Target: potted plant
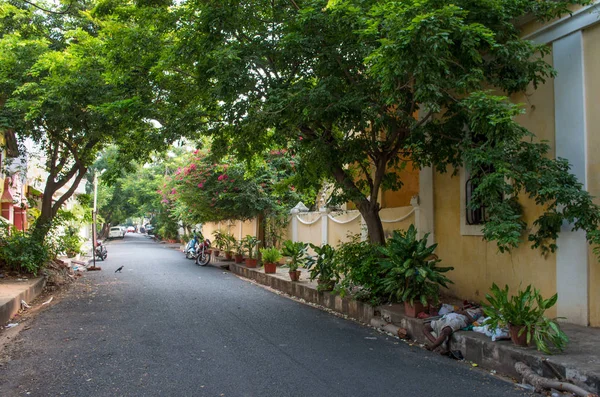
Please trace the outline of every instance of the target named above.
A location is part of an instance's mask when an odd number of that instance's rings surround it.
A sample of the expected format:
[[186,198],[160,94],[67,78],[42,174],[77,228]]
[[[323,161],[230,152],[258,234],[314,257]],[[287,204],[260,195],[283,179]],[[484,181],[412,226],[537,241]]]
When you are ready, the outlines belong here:
[[232,260],[233,256],[233,251],[235,247],[236,241],[236,240],[234,236],[229,234],[225,234],[224,236],[224,240],[223,245],[224,243],[225,259],[228,260]]
[[243,240],[240,240],[236,242],[235,247],[235,253],[234,257],[235,263],[239,264],[243,262],[244,247],[244,243]]
[[274,247],[269,248],[261,248],[260,250],[262,257],[264,268],[265,273],[276,273],[277,263],[281,258],[281,254],[280,250]]
[[255,236],[247,235],[243,240],[243,246],[248,253],[248,258],[246,258],[246,266],[250,268],[256,268],[257,264],[257,258],[255,257],[256,249],[260,241]]
[[216,230],[213,232],[214,240],[213,242],[215,247],[212,251],[212,252],[216,258],[224,247],[225,243],[225,238],[226,234],[222,231],[220,230]]
[[305,266],[309,259],[307,252],[308,244],[300,242],[292,242],[291,240],[287,240],[283,242],[282,254],[289,258],[287,265],[289,268],[289,273],[291,281],[298,281],[301,273],[298,269],[301,266]]
[[327,243],[320,247],[311,243],[310,246],[316,253],[316,257],[309,257],[307,261],[306,267],[310,272],[310,281],[317,279],[318,286],[318,290],[323,291],[332,291],[339,277],[339,273],[337,271],[334,258],[335,252],[334,248]]
[[437,265],[440,261],[433,253],[438,244],[427,245],[428,233],[421,239],[417,239],[417,230],[412,224],[407,231],[395,231],[385,247],[379,247],[379,252],[384,255],[381,263],[386,275],[382,281],[382,288],[384,293],[389,294],[389,299],[404,302],[406,315],[414,318],[430,303],[438,304],[439,300],[439,286],[447,288],[448,283],[453,283],[443,273],[454,269],[450,267],[438,267]]
[[515,345],[528,346],[534,341],[537,349],[547,354],[552,354],[552,350],[562,351],[568,342],[568,338],[555,319],[551,319],[545,316],[545,311],[555,305],[557,301],[557,293],[548,299],[543,299],[538,289],[534,289],[530,284],[523,290],[519,289],[516,295],[509,297],[509,288],[507,284],[502,290],[494,283],[491,288],[491,294],[486,294],[486,298],[489,303],[483,305],[484,313],[490,318],[485,322],[492,329],[504,326],[508,326],[511,339]]

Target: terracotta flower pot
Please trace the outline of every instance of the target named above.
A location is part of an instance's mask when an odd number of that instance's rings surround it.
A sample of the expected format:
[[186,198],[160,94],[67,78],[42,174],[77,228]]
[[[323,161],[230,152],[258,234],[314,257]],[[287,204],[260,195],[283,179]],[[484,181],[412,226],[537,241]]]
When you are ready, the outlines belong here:
[[291,281],[299,281],[301,272],[300,270],[295,270],[297,271],[290,271],[289,274]]
[[246,267],[251,268],[256,268],[258,260],[255,258],[246,258],[245,262],[246,266]]
[[264,263],[264,269],[265,273],[269,274],[270,273],[276,273],[277,265],[276,263]]
[[214,256],[217,257],[219,256],[220,250],[216,249],[214,249],[213,252]]
[[[519,334],[524,327],[525,329],[525,326],[517,326],[510,324],[509,325],[509,332],[512,342],[516,345],[525,347],[529,345],[527,342],[527,330],[523,331],[521,335],[519,337]],[[533,336],[532,334],[531,340],[533,340]],[[533,332],[530,333],[533,334]]]
[[415,318],[419,315],[418,314],[424,311],[424,307],[422,303],[419,301],[414,301],[412,306],[409,301],[405,301],[404,303],[405,313],[407,317],[411,317]]
[[234,257],[235,263],[237,263],[238,264],[243,262],[243,255],[241,254],[236,254]]
[[228,251],[229,252],[225,252],[225,259],[228,260],[232,260],[233,256],[233,253]]

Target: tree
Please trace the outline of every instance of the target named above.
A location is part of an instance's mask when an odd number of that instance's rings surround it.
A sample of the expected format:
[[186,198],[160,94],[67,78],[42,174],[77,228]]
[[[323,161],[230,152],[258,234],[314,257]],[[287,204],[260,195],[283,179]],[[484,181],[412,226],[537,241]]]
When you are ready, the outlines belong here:
[[[150,115],[160,115],[148,94],[147,86],[127,81],[119,81],[116,74],[110,72],[114,67],[102,30],[102,25],[90,19],[85,13],[59,14],[36,11],[26,3],[16,1],[14,5],[2,4],[2,16],[0,28],[0,73],[3,83],[0,87],[0,128],[15,130],[21,139],[31,138],[43,148],[45,153],[45,167],[48,175],[43,195],[41,213],[35,225],[34,235],[41,241],[45,238],[60,207],[74,192],[101,150],[111,144],[119,146],[124,165],[134,158],[143,158],[153,151],[163,149],[178,136],[151,122]],[[23,21],[33,21],[33,27]]]
[[[346,0],[240,0],[232,1],[188,1],[172,8],[178,20],[165,62],[194,77],[200,98],[210,98],[217,107],[211,122],[200,127],[214,138],[213,150],[248,158],[274,141],[291,145],[291,150],[303,159],[303,173],[308,179],[331,178],[335,183],[337,201],[353,201],[364,217],[372,243],[385,243],[378,202],[381,190],[401,188],[400,172],[410,161],[418,167],[432,166],[442,173],[450,167],[468,166],[478,181],[471,206],[485,206],[490,219],[484,226],[485,239],[496,240],[501,250],[517,246],[526,230],[517,197],[528,194],[547,210],[528,237],[534,246],[552,250],[562,220],[574,221],[574,228],[586,229],[589,242],[600,243],[598,208],[569,171],[567,161],[547,159],[548,146],[533,140],[533,135],[513,120],[524,109],[507,101],[507,95],[544,82],[555,73],[541,58],[549,49],[521,39],[514,20],[526,14],[543,22],[568,12],[568,4],[586,4],[588,0],[574,0],[570,2],[515,0],[479,1],[408,0],[404,1]],[[503,95],[495,95],[485,87],[495,87]]]

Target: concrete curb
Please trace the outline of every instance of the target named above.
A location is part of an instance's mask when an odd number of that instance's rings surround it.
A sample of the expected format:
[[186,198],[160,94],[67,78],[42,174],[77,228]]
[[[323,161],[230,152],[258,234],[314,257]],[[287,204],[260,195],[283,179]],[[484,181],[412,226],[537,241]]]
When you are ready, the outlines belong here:
[[[521,379],[514,366],[516,362],[523,362],[539,375],[554,379],[556,375],[552,368],[564,378],[589,391],[598,394],[600,390],[600,373],[594,373],[585,365],[577,365],[565,359],[569,354],[561,355],[547,356],[532,347],[526,348],[516,346],[506,340],[493,342],[488,336],[473,332],[458,331],[452,335],[449,346],[450,350],[460,350],[466,360],[476,363],[482,368],[496,371],[501,374]],[[400,305],[379,306],[375,310],[380,313],[380,317],[370,323],[374,326],[384,330],[391,325],[405,329],[409,338],[423,344],[428,342],[423,333],[424,323],[421,319],[406,317]]]
[[[294,282],[276,277],[265,273],[259,269],[249,268],[232,262],[228,262],[229,270],[235,274],[255,281],[260,284],[264,285],[283,292],[287,294],[330,309],[366,324],[370,323],[374,313],[373,307],[367,304],[353,300],[349,298],[344,298],[339,295],[328,292],[319,292],[314,287],[302,282]],[[213,266],[221,267],[219,263],[214,263]]]
[[0,324],[5,324],[18,312],[21,307],[21,299],[29,303],[41,293],[45,285],[46,281],[46,277],[38,277],[38,278],[17,284],[13,283],[8,284],[0,283],[0,287],[3,290],[0,296]]

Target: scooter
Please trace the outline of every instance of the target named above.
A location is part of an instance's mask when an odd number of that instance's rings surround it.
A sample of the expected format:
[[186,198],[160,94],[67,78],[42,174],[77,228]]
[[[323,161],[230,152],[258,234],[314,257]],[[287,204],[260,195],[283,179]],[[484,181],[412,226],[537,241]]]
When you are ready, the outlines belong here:
[[184,251],[187,259],[194,259],[196,258],[196,254],[198,242],[198,238],[196,234],[195,233],[193,237],[192,238],[187,244]]
[[107,250],[105,246],[103,245],[101,240],[97,240],[95,249],[94,251],[94,255],[98,258],[103,261],[107,258]]
[[195,253],[195,261],[196,265],[202,266],[206,266],[210,262],[211,256],[209,249],[211,243],[209,239],[205,239],[205,240],[198,244]]

